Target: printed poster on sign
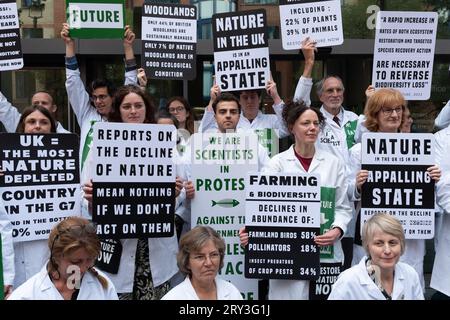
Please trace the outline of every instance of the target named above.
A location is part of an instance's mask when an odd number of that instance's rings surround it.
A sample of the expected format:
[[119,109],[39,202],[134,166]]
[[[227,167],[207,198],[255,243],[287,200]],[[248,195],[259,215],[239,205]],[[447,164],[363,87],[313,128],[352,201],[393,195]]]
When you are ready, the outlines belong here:
[[338,277],[342,270],[342,263],[320,263],[320,274],[318,278],[313,281],[310,281],[309,288],[309,300],[326,300],[331,292],[332,286],[337,280]]
[[246,300],[258,300],[258,281],[244,278],[244,250],[240,245],[238,232],[239,228],[245,225],[245,178],[248,172],[258,170],[258,137],[253,133],[207,133],[203,134],[197,133],[191,137],[191,148],[186,152],[190,152],[192,164],[192,177],[195,189],[195,197],[191,203],[191,227],[198,225],[208,225],[217,231],[225,241],[226,247],[224,262],[224,266],[221,271],[220,277],[233,283],[240,291]]
[[232,13],[214,14],[212,18],[214,53],[214,57],[215,79],[222,92],[229,91],[257,89],[261,89],[265,88],[266,84],[270,79],[270,66],[268,40],[268,36],[266,24],[266,13],[264,9],[258,10]]
[[69,25],[71,38],[98,39],[123,38],[124,33],[125,21],[124,0],[68,0],[66,3],[66,8],[67,22]]
[[372,81],[375,88],[393,88],[399,90],[404,96],[406,100],[429,100],[431,92],[433,65],[437,30],[438,16],[436,12],[408,12],[380,11],[377,16]]
[[196,54],[197,32],[197,11],[196,7],[192,5],[162,4],[153,3],[143,5],[142,10],[142,65],[146,69],[146,73],[148,77],[153,79],[192,80],[196,79]]
[[20,30],[20,26],[18,18],[18,14],[17,5],[15,0],[0,1],[0,71],[15,70],[23,68],[23,56],[21,47]]
[[0,166],[5,174],[0,177],[0,197],[13,226],[12,235],[15,242],[47,239],[53,226],[67,217],[80,215],[79,137],[74,134],[32,134],[2,133],[0,137]]
[[318,277],[320,258],[319,248],[314,242],[315,236],[319,235],[321,218],[320,213],[321,194],[320,189],[320,179],[319,175],[297,174],[267,174],[251,173],[247,176],[246,185],[245,219],[246,230],[249,235],[249,241],[245,251],[245,274],[246,278],[283,279],[314,279]]
[[341,1],[337,0],[327,1],[322,0],[316,1],[292,0],[280,0],[280,21],[283,50],[297,50],[301,48],[301,42],[308,37],[316,41],[316,46],[319,47],[341,45],[344,40],[343,33],[341,7]]
[[402,223],[406,239],[430,239],[434,237],[435,196],[434,180],[428,175],[427,168],[435,164],[434,138],[433,134],[399,133],[364,133],[362,140],[362,169],[369,171],[368,180],[362,185],[361,196],[361,230],[365,222],[374,214],[384,212],[394,216]]
[[171,237],[174,233],[175,179],[174,152],[176,145],[176,130],[173,125],[135,124],[97,122],[94,126],[94,136],[92,149],[93,159],[91,168],[93,185],[93,221],[97,223],[97,234],[102,238],[117,238],[121,239],[130,238]]

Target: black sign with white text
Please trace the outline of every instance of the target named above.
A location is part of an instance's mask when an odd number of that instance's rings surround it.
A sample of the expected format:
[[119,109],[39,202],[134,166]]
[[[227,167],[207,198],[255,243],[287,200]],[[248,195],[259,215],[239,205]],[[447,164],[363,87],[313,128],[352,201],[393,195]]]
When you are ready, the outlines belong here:
[[250,226],[246,226],[246,230],[249,234],[249,242],[246,247],[245,262],[245,278],[273,279],[315,279],[319,274],[319,249],[314,242],[314,237],[319,235],[320,228],[299,228]]
[[0,177],[0,196],[13,226],[13,235],[14,241],[25,241],[43,239],[47,238],[52,227],[58,222],[69,216],[79,216],[80,212],[79,141],[78,136],[74,134],[31,134],[5,133],[0,135],[0,166],[3,171],[4,175]]
[[196,78],[196,54],[197,32],[197,10],[195,6],[191,5],[167,4],[155,4],[144,4],[142,8],[142,64],[146,69],[148,77],[154,79],[188,80],[192,80]]
[[176,131],[174,126],[149,124],[101,123],[95,123],[94,128],[94,136],[92,149],[94,153],[93,174],[93,221],[97,223],[97,233],[100,238],[130,238],[171,237],[174,233],[175,189],[175,168],[173,160],[175,147]]
[[15,0],[5,0],[0,2],[0,71],[21,69],[23,66],[23,56],[21,47],[20,30],[20,26],[18,18],[18,14],[17,5]]
[[361,229],[367,219],[376,213],[385,212],[394,216],[402,223],[406,239],[428,239],[434,237],[435,183],[426,170],[434,164],[434,138],[433,134],[367,133],[363,136],[362,145],[362,163],[361,168],[369,173],[367,180],[362,186],[361,195]]
[[121,255],[122,255],[122,245],[120,240],[108,239],[103,239],[99,242],[101,243],[101,248],[98,258],[97,256],[96,266],[100,269],[106,272],[113,274],[117,274],[119,268]]
[[270,67],[268,41],[268,36],[266,24],[266,11],[262,10],[216,14],[212,18],[215,74],[216,74],[216,81],[222,91],[228,91],[258,89],[265,88],[267,82],[270,78]]
[[310,281],[309,294],[309,300],[327,300],[332,288],[332,285],[336,282],[338,277],[342,270],[342,263],[320,263],[320,274],[318,278],[313,281]]

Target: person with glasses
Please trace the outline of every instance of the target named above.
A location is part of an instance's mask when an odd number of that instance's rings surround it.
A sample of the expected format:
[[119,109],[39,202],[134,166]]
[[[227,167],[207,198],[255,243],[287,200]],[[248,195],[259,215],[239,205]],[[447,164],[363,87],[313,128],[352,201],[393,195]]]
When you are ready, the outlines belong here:
[[337,281],[333,285],[328,300],[424,300],[424,295],[421,288],[418,274],[412,267],[405,263],[399,262],[401,256],[405,251],[405,237],[402,225],[397,219],[385,213],[374,214],[364,225],[363,234],[363,244],[366,254],[358,264],[340,274]]
[[[115,88],[110,81],[103,79],[96,79],[88,86],[88,93],[80,76],[79,68],[75,54],[75,42],[70,36],[69,27],[68,23],[64,23],[60,34],[65,43],[66,55],[66,88],[69,100],[77,119],[80,129],[80,169],[83,175],[84,164],[88,156],[92,142],[93,124],[99,121],[107,121],[108,115],[112,110],[113,97],[115,92]],[[125,27],[123,43],[125,54],[125,84],[137,84],[137,67],[132,45],[133,46],[135,35],[128,25]]]
[[177,257],[177,263],[181,273],[186,277],[184,281],[169,291],[161,300],[242,300],[242,297],[238,289],[230,282],[220,279],[217,275],[224,265],[225,242],[215,230],[208,226],[199,225],[183,235],[180,241]]
[[107,276],[93,267],[101,249],[100,241],[96,233],[96,228],[86,219],[79,217],[68,217],[54,226],[50,233],[48,241],[48,250],[50,250],[50,258],[40,271],[19,287],[10,295],[9,300],[118,300],[114,286]]
[[[371,132],[398,133],[404,120],[403,113],[406,107],[406,102],[400,91],[393,89],[383,88],[375,91],[369,98],[366,103],[365,109],[365,127]],[[356,212],[359,212],[361,196],[361,187],[367,180],[369,172],[366,170],[361,170],[361,142],[353,146],[350,150],[350,159],[347,166],[348,194],[350,200],[356,202]],[[423,263],[425,252],[425,241],[422,239],[407,239],[405,252],[400,259],[404,262],[414,267],[419,275],[423,287],[424,286],[423,271]],[[358,213],[356,220],[353,265],[358,263],[364,255],[360,234],[360,218]],[[428,173],[433,180],[439,181],[441,175],[441,171],[439,167],[435,165],[427,169]]]

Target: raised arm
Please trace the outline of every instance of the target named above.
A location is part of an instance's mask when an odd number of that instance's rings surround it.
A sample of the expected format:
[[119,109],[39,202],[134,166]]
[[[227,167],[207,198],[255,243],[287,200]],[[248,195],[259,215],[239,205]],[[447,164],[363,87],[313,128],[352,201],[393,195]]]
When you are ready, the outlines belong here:
[[132,30],[128,24],[125,27],[123,43],[124,48],[125,60],[125,78],[124,85],[133,84],[138,85],[138,81],[137,74],[138,76],[137,65],[136,60],[134,54],[133,45],[135,38],[135,34]]
[[299,80],[296,88],[294,96],[294,100],[301,100],[305,102],[305,104],[309,106],[311,103],[310,95],[313,83],[312,80],[312,72],[315,60],[315,53],[317,50],[315,41],[308,37],[302,41],[302,48],[301,48],[305,61],[305,63],[302,75]]

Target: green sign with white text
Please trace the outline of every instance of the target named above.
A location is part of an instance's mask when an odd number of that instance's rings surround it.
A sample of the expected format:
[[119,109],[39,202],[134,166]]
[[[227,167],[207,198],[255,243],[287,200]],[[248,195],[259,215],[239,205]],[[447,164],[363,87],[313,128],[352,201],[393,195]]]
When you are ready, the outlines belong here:
[[75,38],[79,38],[90,39],[94,38],[98,39],[123,38],[125,22],[124,0],[75,0],[66,2],[66,8],[67,22],[70,27],[70,37]]

